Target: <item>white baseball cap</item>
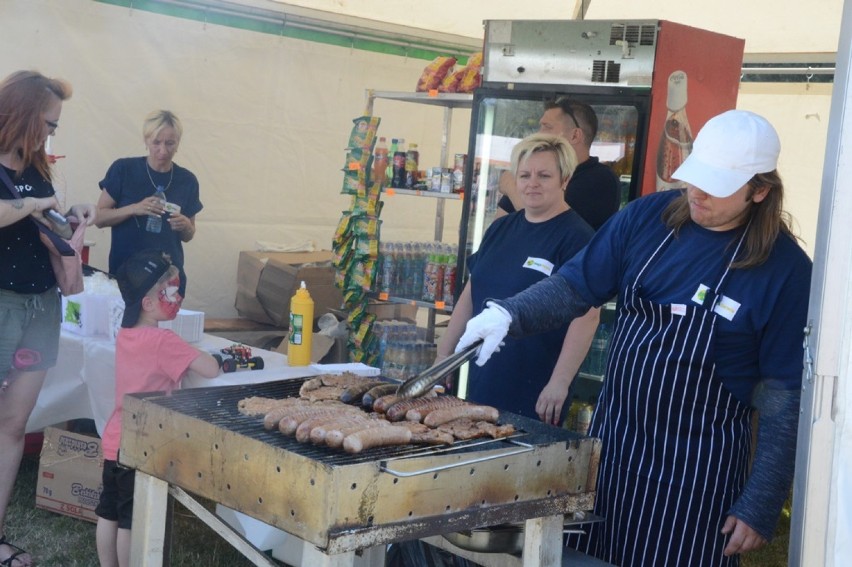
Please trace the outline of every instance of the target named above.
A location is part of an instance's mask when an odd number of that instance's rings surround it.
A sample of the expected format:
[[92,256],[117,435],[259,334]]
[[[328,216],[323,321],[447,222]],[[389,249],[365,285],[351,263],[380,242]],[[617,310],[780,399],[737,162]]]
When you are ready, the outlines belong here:
[[692,152],[673,174],[673,178],[690,184],[710,195],[723,198],[732,195],[749,181],[755,174],[771,172],[776,169],[780,146],[780,140],[773,126],[764,118],[752,112],[739,110],[730,110],[708,120],[695,139]]

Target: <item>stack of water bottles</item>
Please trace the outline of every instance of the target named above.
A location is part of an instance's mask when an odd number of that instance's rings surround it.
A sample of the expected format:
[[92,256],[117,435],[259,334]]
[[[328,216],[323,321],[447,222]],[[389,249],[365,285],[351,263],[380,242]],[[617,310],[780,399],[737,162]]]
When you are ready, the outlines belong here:
[[395,379],[404,380],[417,375],[431,366],[435,359],[437,346],[422,339],[423,329],[418,329],[414,323],[394,320],[383,320],[374,322],[373,331],[378,338],[379,350],[378,359],[375,365],[381,369],[382,376]]
[[379,252],[379,267],[376,280],[376,292],[393,297],[436,303],[443,302],[446,307],[453,306],[453,296],[456,280],[457,245],[437,242],[400,242],[388,241],[380,243]]

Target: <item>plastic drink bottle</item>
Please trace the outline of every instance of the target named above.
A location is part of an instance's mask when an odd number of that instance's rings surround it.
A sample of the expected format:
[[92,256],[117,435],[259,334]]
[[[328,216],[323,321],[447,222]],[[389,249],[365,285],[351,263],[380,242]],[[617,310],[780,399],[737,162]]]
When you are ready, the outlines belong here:
[[[159,233],[162,231],[162,215],[152,214],[148,216],[146,223],[146,232]],[[161,185],[156,187],[155,197],[160,201],[161,205],[165,205],[166,201],[164,188]]]
[[[398,138],[392,138],[390,147],[389,152],[389,161],[391,160],[398,150]],[[385,178],[387,183],[391,180],[393,176],[393,167],[392,162],[390,161],[387,166]]]
[[592,417],[594,407],[591,403],[587,403],[581,405],[576,417],[576,432],[587,436]]
[[305,366],[310,364],[313,327],[314,303],[303,280],[300,287],[291,299],[290,308],[287,357],[289,366]]
[[405,187],[409,189],[413,188],[417,181],[417,177],[419,164],[419,153],[417,144],[412,143],[409,149],[406,153],[405,168]]
[[373,161],[371,183],[383,186],[385,185],[387,170],[389,163],[389,152],[385,137],[380,137],[374,150],[374,156]]
[[399,138],[397,148],[392,157],[392,178],[390,186],[394,188],[405,188],[405,174],[406,154],[404,140]]
[[667,97],[667,117],[661,137],[657,157],[656,191],[660,191],[684,186],[682,182],[672,179],[672,175],[692,151],[693,143],[693,137],[686,113],[687,97],[687,74],[682,71],[675,71],[669,75]]

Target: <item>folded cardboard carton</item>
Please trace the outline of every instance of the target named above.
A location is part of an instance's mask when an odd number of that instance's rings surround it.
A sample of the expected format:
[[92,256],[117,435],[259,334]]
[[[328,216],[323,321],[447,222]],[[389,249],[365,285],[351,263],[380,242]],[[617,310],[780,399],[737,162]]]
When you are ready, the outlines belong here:
[[376,315],[376,320],[397,320],[409,322],[415,322],[418,308],[415,304],[392,303],[388,303],[377,301],[370,301],[367,306],[367,312]]
[[307,252],[272,252],[242,251],[239,256],[235,307],[240,316],[262,323],[283,327],[288,326],[290,300],[303,280],[314,302],[314,313],[315,319],[333,309],[339,309],[342,303],[342,292],[334,286],[334,269],[331,264],[332,255],[331,251]]
[[94,511],[98,503],[102,489],[103,457],[99,438],[68,431],[54,427],[49,427],[44,430],[44,440],[41,453],[36,492],[36,507],[93,522],[98,521]]

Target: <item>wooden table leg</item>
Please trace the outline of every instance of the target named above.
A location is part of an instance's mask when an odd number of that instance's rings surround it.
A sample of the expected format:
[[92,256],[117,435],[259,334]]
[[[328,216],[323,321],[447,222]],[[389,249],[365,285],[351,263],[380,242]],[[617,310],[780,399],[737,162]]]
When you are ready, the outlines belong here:
[[137,470],[135,477],[133,523],[133,535],[131,543],[131,564],[140,567],[162,567],[164,559],[165,539],[165,528],[167,513],[168,491],[168,483]]
[[530,519],[525,522],[524,545],[522,557],[524,566],[532,567],[536,566],[545,567],[559,567],[562,563],[562,539],[564,515]]
[[332,555],[328,555],[309,542],[304,542],[301,557],[301,565],[304,567],[384,567],[385,563],[386,546],[382,545],[362,550],[359,557],[354,551]]

